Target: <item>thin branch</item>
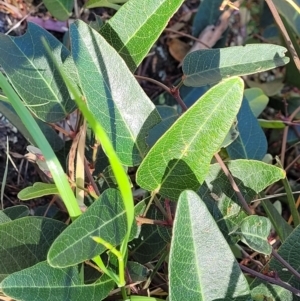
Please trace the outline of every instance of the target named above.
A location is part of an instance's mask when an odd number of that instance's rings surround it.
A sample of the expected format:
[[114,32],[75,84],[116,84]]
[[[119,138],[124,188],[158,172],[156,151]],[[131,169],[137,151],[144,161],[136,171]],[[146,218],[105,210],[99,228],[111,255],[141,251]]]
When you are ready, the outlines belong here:
[[272,283],[279,286],[284,288],[291,292],[297,296],[300,296],[300,290],[295,289],[297,288],[292,287],[278,278],[274,278],[263,274],[253,270],[245,266],[241,265],[240,266],[241,270],[245,271],[247,273],[267,282]]
[[227,167],[224,163],[219,154],[215,154],[215,158],[221,167],[223,171],[227,177],[230,182],[231,185],[238,197],[242,206],[247,213],[251,215],[255,214],[254,213],[253,211],[248,205],[240,190],[234,180]]

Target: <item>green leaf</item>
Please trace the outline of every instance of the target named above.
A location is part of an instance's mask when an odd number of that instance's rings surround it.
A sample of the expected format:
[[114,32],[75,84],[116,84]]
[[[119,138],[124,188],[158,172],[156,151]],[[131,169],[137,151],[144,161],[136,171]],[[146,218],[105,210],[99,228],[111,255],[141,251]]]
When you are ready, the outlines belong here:
[[1,65],[14,88],[34,115],[40,119],[47,122],[54,122],[62,120],[71,112],[75,109],[75,104],[72,100],[67,88],[64,83],[58,71],[46,53],[41,39],[44,38],[50,46],[54,56],[59,64],[63,64],[70,52],[52,35],[45,30],[32,23],[29,23],[26,34],[18,38],[2,34],[0,36],[0,49],[1,53],[0,60]]
[[118,190],[114,189],[108,189],[102,193],[98,200],[93,203],[87,210],[87,211],[74,221],[55,241],[51,247],[48,254],[48,261],[51,266],[56,267],[68,267],[82,262],[85,260],[90,259],[105,252],[106,248],[102,245],[95,242],[92,238],[92,236],[100,237],[114,246],[118,246],[123,240],[127,230],[126,214],[121,196]]
[[210,162],[214,154],[218,151],[226,136],[240,107],[243,90],[243,82],[238,78],[231,78],[212,88],[202,97],[184,114],[171,127],[157,142],[147,155],[141,164],[137,172],[137,182],[142,188],[158,192],[163,196],[176,199],[183,190],[188,189],[196,190],[204,180],[209,168]]
[[6,223],[12,220],[11,219],[8,215],[6,215],[4,211],[0,211],[0,224]]
[[284,121],[278,120],[270,120],[258,119],[258,121],[261,127],[263,128],[280,129],[284,129],[286,125],[282,122]]
[[292,301],[293,299],[293,293],[279,286],[270,284],[266,282],[264,282],[262,283],[251,290],[251,296],[253,299],[253,301],[274,301],[278,300],[287,301]]
[[240,110],[237,116],[237,129],[239,133],[238,137],[226,148],[227,152],[231,159],[247,159],[262,160],[267,152],[267,140],[265,134],[261,128],[256,118],[250,108],[248,100],[244,96]]
[[[221,169],[220,164],[212,164],[203,184],[199,189],[198,193],[217,223],[224,236],[230,244],[237,242],[238,237],[228,234],[236,230],[246,216],[245,212],[240,208],[240,202],[227,177]],[[248,204],[254,199],[257,194],[271,184],[284,177],[284,173],[280,168],[257,161],[239,160],[230,161],[227,165],[232,174],[236,183]]]
[[36,182],[33,186],[30,186],[23,189],[18,193],[18,198],[21,200],[29,200],[31,199],[49,195],[57,194],[59,193],[57,188],[55,184],[45,183],[40,182]]
[[141,88],[119,55],[97,32],[93,30],[84,23],[78,21],[71,25],[70,32],[73,58],[78,71],[80,83],[89,108],[108,135],[122,163],[125,165],[131,166],[139,164],[147,151],[147,146],[145,139],[150,128],[160,121],[160,117],[153,104]]
[[252,189],[257,193],[261,192],[263,190],[270,185],[280,180],[285,178],[286,175],[284,170],[275,166],[263,162],[252,160],[233,160],[228,163],[228,167],[232,175],[233,176],[240,179],[244,185]]
[[[173,229],[173,235],[170,252],[169,272],[170,282],[170,301],[195,300],[232,300],[237,297],[240,300],[249,300],[250,293],[247,282],[225,239],[201,199],[193,191],[184,191],[180,196],[178,203]],[[212,281],[212,279],[217,279],[217,281]]]
[[73,9],[74,3],[74,1],[72,0],[43,0],[43,2],[47,9],[52,15],[52,16],[61,21],[63,21],[68,20],[71,15]]
[[122,6],[119,5],[115,3],[124,3],[128,0],[120,0],[116,1],[108,0],[88,0],[90,1],[86,2],[84,6],[87,8],[102,7],[106,7],[111,8],[117,10]]
[[276,232],[280,238],[281,242],[284,242],[289,235],[290,235],[293,230],[292,226],[288,224],[286,220],[281,216],[272,203],[268,200],[263,200],[261,203],[267,215],[276,231]]
[[14,220],[19,218],[28,216],[29,214],[29,208],[27,206],[23,205],[15,205],[17,206],[9,207],[3,210],[3,214],[4,212],[10,219]]
[[103,300],[114,287],[114,282],[106,277],[101,278],[101,280],[89,285],[84,285],[83,283],[77,266],[63,269],[58,269],[51,267],[45,262],[42,262],[34,266],[11,275],[4,280],[1,284],[1,288],[5,294],[17,300],[31,301],[32,300],[55,301],[80,301],[84,299],[90,301]]
[[285,65],[289,62],[289,58],[285,57],[284,54],[287,50],[283,47],[270,44],[250,44],[245,46],[238,46],[219,49],[208,49],[195,51],[188,54],[183,61],[184,84],[188,86],[198,87],[210,84],[214,84],[230,76],[242,76],[263,71],[272,69],[276,67]]
[[241,234],[241,241],[257,252],[262,253],[266,255],[270,255],[272,248],[267,239],[270,233],[271,229],[271,224],[268,218],[261,216],[252,215],[245,218],[240,225],[240,229],[235,234]]
[[249,88],[244,90],[244,97],[248,100],[251,110],[256,118],[261,114],[266,107],[268,103],[269,99],[260,88]]
[[0,225],[0,239],[1,243],[0,254],[0,258],[6,259],[0,261],[0,278],[2,279],[9,274],[31,266],[46,259],[47,252],[55,238],[61,233],[66,226],[64,223],[54,220],[46,218],[34,217],[25,217]]
[[118,12],[101,28],[100,33],[116,50],[124,60],[131,71],[135,71],[136,69],[149,52],[150,49],[167,25],[170,19],[184,1],[182,0],[130,0],[118,10]]

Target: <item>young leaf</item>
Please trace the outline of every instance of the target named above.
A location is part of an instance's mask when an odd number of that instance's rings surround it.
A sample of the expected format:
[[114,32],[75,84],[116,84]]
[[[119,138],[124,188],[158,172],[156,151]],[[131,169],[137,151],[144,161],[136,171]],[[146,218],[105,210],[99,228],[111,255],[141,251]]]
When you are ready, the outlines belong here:
[[230,78],[211,89],[192,106],[186,113],[182,115],[162,137],[157,142],[144,159],[137,172],[137,183],[143,188],[151,191],[155,191],[166,197],[177,199],[179,195],[183,190],[188,189],[196,190],[204,180],[209,168],[210,162],[213,156],[219,149],[232,124],[241,104],[243,89],[243,82],[238,78]]
[[178,203],[173,230],[173,235],[170,252],[170,268],[169,273],[170,281],[170,301],[195,300],[229,300],[234,300],[235,297],[239,300],[249,300],[250,291],[247,282],[240,269],[227,243],[207,209],[206,205],[202,201],[193,191],[184,191],[180,196]]
[[272,69],[276,67],[285,65],[289,62],[289,58],[285,57],[284,53],[287,51],[285,47],[268,44],[250,44],[245,46],[238,46],[219,49],[208,49],[195,51],[188,54],[183,61],[184,84],[188,86],[198,87],[216,83],[230,76],[241,76]]
[[184,1],[182,0],[130,0],[120,8],[114,17],[109,20],[100,30],[101,35],[111,44],[125,61],[129,69],[133,72],[149,52],[150,49],[154,43],[158,38],[166,26],[173,14],[174,14]]
[[91,301],[102,300],[107,296],[114,286],[114,282],[106,276],[101,278],[101,280],[89,285],[84,285],[77,266],[61,269],[54,268],[48,265],[47,262],[42,262],[32,267],[21,271],[20,271],[9,276],[1,283],[1,288],[5,294],[17,300],[32,301],[32,300],[55,301],[78,301],[87,300]]
[[238,231],[234,234],[241,234],[241,241],[248,245],[249,247],[258,252],[263,254],[270,255],[272,248],[267,239],[270,233],[271,228],[271,224],[269,220],[265,217],[261,216],[256,216],[252,215],[254,216],[249,216],[245,218],[242,222],[240,226],[240,231]]
[[51,247],[48,254],[48,261],[51,266],[56,267],[68,267],[82,262],[85,260],[90,259],[104,252],[107,249],[101,244],[96,243],[92,238],[93,236],[100,237],[114,246],[119,245],[123,240],[127,230],[126,214],[121,196],[118,190],[114,189],[107,189],[102,194],[87,210],[87,211],[74,221],[55,241]]
[[52,219],[36,217],[25,217],[0,225],[0,240],[1,242],[0,257],[6,259],[0,261],[0,270],[1,280],[6,276],[17,271],[24,269],[46,259],[47,253],[53,241],[64,229],[66,227],[64,223]]
[[105,130],[109,137],[119,158],[124,165],[132,166],[140,163],[147,151],[147,146],[145,139],[150,128],[160,121],[160,117],[153,104],[141,88],[118,53],[108,44],[104,38],[80,20],[71,25],[70,32],[73,58],[77,68],[80,82],[88,107],[98,121]]
[[0,34],[0,49],[1,53],[0,60],[1,65],[14,88],[34,115],[40,119],[47,122],[54,122],[62,120],[66,116],[75,109],[75,105],[58,71],[45,51],[41,38],[43,37],[50,46],[54,56],[61,66],[68,56],[70,52],[60,42],[44,29],[32,23],[28,23],[27,33],[20,37],[16,37]]
[[18,198],[21,200],[29,200],[31,199],[49,195],[57,194],[59,193],[57,188],[55,184],[45,183],[37,182],[32,186],[30,186],[23,189],[18,193]]

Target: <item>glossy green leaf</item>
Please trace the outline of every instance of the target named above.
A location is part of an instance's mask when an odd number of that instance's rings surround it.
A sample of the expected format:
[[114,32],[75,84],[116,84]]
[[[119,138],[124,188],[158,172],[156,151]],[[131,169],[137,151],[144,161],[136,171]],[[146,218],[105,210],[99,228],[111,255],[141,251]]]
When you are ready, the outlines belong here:
[[47,122],[54,122],[62,120],[71,112],[75,109],[75,104],[72,100],[67,88],[64,83],[58,71],[52,62],[51,58],[45,53],[45,49],[42,43],[42,37],[46,40],[52,51],[55,58],[59,64],[63,64],[70,52],[52,35],[40,27],[32,23],[28,23],[27,33],[20,37],[16,37],[0,34],[0,49],[1,53],[0,60],[0,64],[15,89],[33,114],[40,119]]
[[261,89],[257,88],[249,88],[244,90],[244,97],[248,100],[251,110],[256,118],[261,114],[266,107],[268,103],[269,99],[264,93]]
[[163,299],[153,297],[139,296],[135,295],[131,295],[130,297],[130,301],[166,301]]
[[29,200],[31,199],[49,195],[57,194],[59,193],[57,188],[55,184],[45,183],[39,182],[37,182],[32,185],[34,186],[30,186],[23,189],[18,193],[18,198],[21,200]]
[[83,299],[91,301],[98,301],[104,299],[114,287],[114,282],[106,277],[101,278],[101,280],[89,285],[84,285],[77,266],[61,269],[54,268],[50,266],[45,262],[42,262],[34,266],[11,275],[4,280],[1,284],[1,288],[6,295],[18,300],[30,301],[34,300],[53,301],[82,301]]
[[102,193],[98,200],[93,203],[87,210],[87,211],[74,221],[55,241],[51,247],[48,254],[48,261],[51,266],[56,267],[68,267],[82,262],[85,260],[90,259],[104,252],[107,249],[101,244],[96,243],[92,238],[92,236],[100,237],[114,246],[118,246],[122,241],[126,233],[127,228],[126,215],[122,199],[118,190],[114,189],[108,189]]
[[210,162],[213,156],[219,149],[233,122],[239,109],[241,102],[243,90],[243,82],[238,78],[231,78],[212,88],[191,107],[186,113],[182,115],[164,135],[160,138],[144,159],[137,172],[137,183],[144,189],[158,192],[162,195],[176,200],[183,190],[188,189],[196,190],[204,180],[209,168]]
[[28,216],[30,212],[28,207],[24,205],[17,205],[15,206],[6,208],[2,211],[11,219],[14,220],[19,218]]
[[[134,71],[149,52],[155,41],[157,40],[172,16],[174,14],[184,1],[182,0],[130,0],[120,8],[116,14],[106,23],[100,31],[101,35],[112,45],[124,60],[131,71]],[[123,73],[123,80],[126,77]]]
[[43,2],[47,9],[52,15],[52,16],[61,21],[63,21],[68,20],[71,15],[73,9],[74,3],[74,1],[72,0],[43,0]]
[[239,133],[238,137],[226,148],[227,152],[231,159],[245,159],[262,160],[266,154],[268,145],[266,137],[257,120],[250,108],[248,100],[244,96],[240,110],[237,116],[237,129]]
[[272,69],[276,67],[285,65],[289,62],[289,58],[285,57],[286,48],[279,46],[268,44],[250,44],[245,46],[238,46],[219,49],[208,49],[195,51],[188,54],[183,61],[184,84],[188,86],[198,87],[210,84],[214,84],[222,80],[231,76],[242,76],[263,71]]
[[[170,286],[170,301],[195,300],[201,301],[222,300],[249,300],[250,291],[246,280],[226,241],[221,233],[202,200],[193,191],[184,191],[180,196],[178,203],[173,229],[173,235],[170,252],[169,272]],[[215,279],[218,281],[211,281]]]
[[156,110],[154,105],[141,88],[118,53],[95,31],[82,22],[78,21],[71,25],[70,32],[73,58],[77,68],[80,82],[88,107],[93,113],[97,120],[105,130],[109,137],[122,163],[131,166],[139,164],[147,151],[147,146],[145,139],[150,128],[160,121],[160,117]]
[[245,218],[242,222],[239,230],[235,233],[241,235],[241,241],[246,244],[252,249],[258,252],[266,255],[270,255],[272,248],[267,239],[270,234],[271,228],[271,223],[268,218],[261,216],[253,215]]
[[0,225],[0,239],[1,243],[0,248],[0,258],[6,259],[0,261],[0,278],[2,279],[9,274],[31,266],[46,259],[47,252],[55,238],[61,233],[66,226],[64,223],[51,219],[36,217],[26,217],[18,219]]

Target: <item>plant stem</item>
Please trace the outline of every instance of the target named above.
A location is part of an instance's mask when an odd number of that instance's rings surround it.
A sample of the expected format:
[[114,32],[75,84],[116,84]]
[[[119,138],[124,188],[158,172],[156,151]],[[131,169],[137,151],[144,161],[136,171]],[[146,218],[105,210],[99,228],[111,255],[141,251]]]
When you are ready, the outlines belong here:
[[272,254],[274,257],[275,258],[285,267],[296,277],[300,280],[300,274],[285,260],[272,248]]
[[[292,192],[290,185],[287,178],[285,177],[282,181],[287,195],[287,199],[290,211],[293,218],[293,220],[295,227],[299,225],[300,223],[300,219],[299,215]],[[282,168],[281,163],[278,157],[276,157],[277,164]]]
[[295,289],[297,288],[292,287],[281,280],[280,279],[271,277],[258,272],[251,269],[245,266],[241,265],[240,266],[241,270],[242,270],[258,278],[273,284],[277,285],[286,289],[289,291],[290,291],[297,296],[300,296],[300,290]]
[[273,16],[276,22],[282,33],[283,37],[290,52],[292,56],[296,66],[299,72],[300,72],[300,61],[296,51],[285,28],[285,27],[275,6],[272,0],[266,0],[267,5],[268,5]]
[[217,152],[215,155],[215,158],[221,167],[223,171],[227,177],[233,189],[237,195],[239,199],[241,204],[244,209],[248,214],[252,215],[254,214],[253,210],[249,207],[245,199],[240,191],[240,190],[234,180],[227,167],[224,163],[219,154]]

